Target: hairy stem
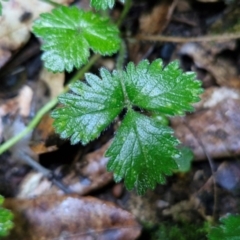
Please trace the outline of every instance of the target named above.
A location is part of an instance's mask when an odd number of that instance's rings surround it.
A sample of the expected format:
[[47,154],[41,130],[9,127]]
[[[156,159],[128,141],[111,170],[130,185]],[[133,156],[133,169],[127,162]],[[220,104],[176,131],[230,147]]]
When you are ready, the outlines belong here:
[[123,79],[123,74],[124,62],[127,51],[127,49],[124,41],[122,39],[121,45],[118,56],[116,64],[116,67],[118,71],[120,76],[119,81],[120,81],[123,93],[125,102],[125,106],[127,109],[131,109],[132,107],[131,103],[130,102],[127,94],[125,85]]
[[[32,131],[37,125],[43,116],[48,112],[57,104],[58,100],[57,98],[54,98],[40,109],[36,114],[34,118],[33,118],[25,129],[15,136],[10,139],[0,146],[0,154],[1,154],[6,151],[14,145],[19,141],[28,133]],[[94,63],[100,58],[100,55],[94,55],[85,66],[78,71],[77,72],[70,81],[68,85],[64,88],[64,92],[67,92],[69,89],[69,84],[83,77],[85,72],[89,70]]]
[[120,48],[116,62],[116,66],[117,70],[122,70],[124,66],[124,63],[126,59],[127,55],[127,47],[124,41],[125,40],[122,40]]

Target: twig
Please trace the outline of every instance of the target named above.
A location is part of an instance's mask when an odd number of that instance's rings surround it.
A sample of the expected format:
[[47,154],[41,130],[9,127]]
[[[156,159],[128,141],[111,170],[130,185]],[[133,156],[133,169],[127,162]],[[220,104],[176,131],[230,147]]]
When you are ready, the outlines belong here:
[[59,180],[55,177],[53,172],[47,169],[41,165],[29,156],[25,154],[24,155],[21,159],[23,161],[29,166],[36,170],[36,171],[41,173],[44,177],[48,178],[49,180],[66,194],[69,194],[73,192]]
[[230,34],[214,35],[194,37],[178,37],[172,36],[154,35],[139,35],[134,38],[128,38],[128,40],[134,41],[146,41],[165,42],[186,43],[187,42],[205,42],[216,41],[220,42],[229,40],[238,39],[240,38],[240,33],[235,33],[237,34]]
[[190,20],[186,19],[184,19],[176,17],[172,17],[171,21],[173,21],[183,23],[192,27],[196,27],[198,25],[196,23]]

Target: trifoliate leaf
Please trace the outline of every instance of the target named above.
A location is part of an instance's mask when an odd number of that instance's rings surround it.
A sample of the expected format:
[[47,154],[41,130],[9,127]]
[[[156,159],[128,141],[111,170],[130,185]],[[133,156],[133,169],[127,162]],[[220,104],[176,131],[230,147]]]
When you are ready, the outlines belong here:
[[221,225],[217,227],[213,227],[210,231],[209,235],[208,236],[209,240],[239,240],[240,238],[240,215],[229,215],[220,219]]
[[180,155],[175,146],[179,143],[177,139],[172,136],[173,132],[172,130],[162,125],[157,121],[134,111],[130,110],[126,115],[110,147],[106,152],[106,156],[110,158],[108,164],[108,170],[114,171],[114,177],[117,182],[125,178],[125,183],[128,190],[136,187],[139,194],[143,194],[147,188],[153,189],[156,185],[156,183],[165,183],[165,175],[171,175],[173,170],[177,169],[177,165],[173,158],[174,158]]
[[[173,131],[164,125],[166,122],[163,117],[160,119],[153,116],[160,116],[165,113],[170,114],[181,114],[186,110],[192,110],[191,104],[199,99],[197,94],[201,92],[200,83],[193,78],[193,74],[185,74],[180,71],[177,63],[171,64],[162,70],[161,60],[157,60],[150,64],[146,61],[142,61],[136,68],[132,63],[128,64],[126,71],[115,71],[111,74],[106,70],[102,69],[100,72],[102,80],[93,74],[86,74],[87,84],[80,82],[75,83],[71,88],[74,93],[63,94],[59,99],[64,106],[54,111],[52,115],[55,119],[54,126],[62,138],[70,138],[73,144],[80,141],[85,144],[97,137],[108,125],[124,108],[127,109],[127,113],[120,127],[117,132],[112,144],[106,154],[110,158],[108,166],[108,169],[114,172],[115,181],[119,181],[124,178],[128,190],[136,186],[138,193],[144,193],[147,188],[154,188],[157,183],[164,183],[166,175],[170,175],[179,166],[178,160],[180,156],[180,152],[176,147],[178,140],[172,136]],[[134,106],[137,106],[150,116],[149,118],[143,114],[134,111]]]
[[171,115],[182,115],[186,111],[193,111],[191,104],[200,100],[198,95],[203,92],[200,87],[201,83],[199,81],[195,81],[196,75],[192,72],[184,73],[180,70],[178,62],[174,61],[164,68],[161,60],[157,59],[150,64],[147,60],[141,62],[135,67],[133,63],[128,64],[125,75],[126,90],[129,98],[132,104],[144,109],[157,111]]
[[90,54],[90,48],[96,53],[99,53],[103,55],[110,55],[117,52],[120,46],[119,31],[115,25],[109,23],[109,19],[100,16],[91,12],[86,12],[76,7],[68,7],[62,6],[52,11],[52,13],[47,13],[41,14],[41,18],[36,21],[33,26],[33,32],[39,37],[43,38],[44,44],[41,49],[45,51],[42,58],[45,62],[45,67],[54,72],[61,72],[65,69],[69,72],[73,70],[74,67],[78,68],[87,62]]
[[[13,216],[12,212],[2,207],[0,207],[0,237],[3,236],[7,236],[9,232],[9,231],[13,226],[13,221],[12,223]],[[3,203],[4,199],[0,194],[0,200],[1,204]]]
[[103,80],[99,79],[96,75],[90,74],[85,75],[88,85],[79,81],[73,84],[70,88],[75,94],[71,93],[67,93],[60,96],[59,99],[60,103],[66,105],[53,111],[52,116],[55,120],[54,124],[56,132],[59,133],[62,138],[71,138],[71,143],[75,144],[81,141],[84,144],[98,137],[102,130],[106,128],[122,110],[124,106],[124,99],[120,81],[116,75],[112,75],[105,69],[101,69],[100,73]]

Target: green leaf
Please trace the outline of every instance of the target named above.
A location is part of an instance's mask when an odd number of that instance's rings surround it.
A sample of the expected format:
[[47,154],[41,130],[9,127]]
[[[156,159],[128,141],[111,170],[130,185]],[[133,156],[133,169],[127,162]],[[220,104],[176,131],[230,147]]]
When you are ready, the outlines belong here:
[[183,147],[179,148],[180,153],[181,151],[181,156],[177,159],[176,160],[178,165],[178,169],[177,172],[181,172],[184,173],[189,171],[191,167],[191,163],[193,159],[194,156],[193,153],[190,148],[186,147]]
[[115,1],[116,0],[91,0],[91,5],[97,9],[98,10],[102,9],[104,10],[108,8],[113,8]]
[[45,51],[42,58],[45,62],[45,67],[54,72],[61,72],[65,69],[69,72],[73,70],[74,67],[78,68],[87,62],[90,55],[90,49],[97,53],[104,55],[111,55],[119,50],[120,44],[119,31],[116,26],[110,23],[108,18],[104,18],[91,12],[86,12],[76,7],[67,7],[63,6],[53,10],[52,13],[47,13],[41,14],[41,18],[34,22],[33,29],[34,34],[44,39],[44,43],[41,49]]
[[[115,1],[116,0],[92,0],[90,1],[92,6],[96,8],[98,10],[102,9],[104,10],[108,8],[113,8]],[[122,0],[120,1],[124,3],[124,0]]]
[[[9,231],[13,226],[13,221],[12,223],[13,216],[12,212],[2,207],[0,207],[0,236],[7,236],[9,232]],[[0,194],[0,200],[1,204],[3,203],[4,199]]]
[[81,141],[84,144],[98,137],[102,130],[106,128],[122,110],[124,106],[124,99],[121,85],[117,75],[116,74],[112,76],[106,69],[101,69],[100,73],[103,80],[99,79],[96,75],[90,74],[85,75],[88,85],[79,81],[73,84],[70,88],[74,93],[67,93],[60,96],[59,101],[66,106],[59,108],[52,112],[52,117],[55,118],[54,126],[57,133],[59,133],[62,138],[71,138],[71,143],[75,144]]
[[165,175],[171,175],[173,170],[178,168],[174,158],[179,157],[179,153],[175,147],[179,143],[177,139],[172,136],[173,132],[172,130],[160,124],[159,122],[141,114],[131,110],[126,115],[110,147],[106,152],[106,156],[110,158],[108,164],[108,170],[114,171],[114,179],[118,182],[124,178],[127,189],[131,189],[135,186],[139,194],[143,194],[147,188],[153,189],[156,185],[156,183],[165,183]]
[[161,123],[162,125],[167,126],[169,125],[169,120],[166,115],[162,114],[163,113],[158,113],[154,112],[151,116],[151,117]]
[[220,219],[221,225],[217,227],[213,227],[210,231],[209,235],[208,236],[209,240],[239,240],[240,238],[240,215],[227,215],[227,216]]
[[195,73],[191,72],[183,73],[179,66],[178,62],[174,61],[164,68],[163,67],[162,59],[157,59],[150,64],[147,60],[142,61],[135,67],[133,63],[128,64],[125,76],[126,90],[129,98],[132,104],[144,109],[155,111],[171,115],[182,115],[186,111],[193,111],[191,104],[200,100],[199,94],[202,93],[201,84],[199,81],[194,81],[196,77]]
[[[92,74],[87,74],[86,79],[87,83],[78,82],[71,86],[71,90],[75,93],[68,93],[61,96],[59,100],[64,106],[55,110],[52,115],[55,119],[54,124],[56,130],[62,138],[70,138],[72,143],[74,144],[80,141],[85,144],[97,137],[116,117],[124,108],[128,111],[120,127],[117,132],[112,144],[105,155],[110,158],[108,168],[110,171],[114,171],[115,180],[119,181],[125,178],[125,182],[128,189],[137,188],[138,193],[142,194],[149,188],[154,188],[157,183],[165,183],[165,175],[171,175],[174,169],[181,167],[181,162],[178,162],[181,154],[177,147],[178,141],[173,135],[173,131],[165,126],[166,122],[163,113],[174,114],[182,113],[186,110],[192,110],[191,104],[199,99],[197,94],[202,92],[199,82],[193,79],[193,74],[185,74],[180,71],[176,62],[162,69],[161,60],[156,60],[151,64],[147,61],[140,62],[138,66],[134,67],[133,63],[128,64],[126,71],[115,71],[111,74],[106,69],[101,69],[100,73],[102,80],[98,77]],[[145,111],[139,113],[134,111],[136,105]],[[145,116],[143,112],[147,113],[150,117]]]

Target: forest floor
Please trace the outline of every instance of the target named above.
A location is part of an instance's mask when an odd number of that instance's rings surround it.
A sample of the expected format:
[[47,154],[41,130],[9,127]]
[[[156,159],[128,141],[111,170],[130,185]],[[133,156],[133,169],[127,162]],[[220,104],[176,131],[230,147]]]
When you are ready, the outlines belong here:
[[[72,145],[68,141],[62,140],[55,133],[49,113],[45,114],[38,125],[18,142],[0,155],[0,194],[5,197],[5,207],[13,211],[15,225],[7,239],[11,240],[58,239],[133,239],[196,240],[207,239],[208,227],[222,217],[229,213],[236,214],[240,212],[240,37],[240,5],[238,1],[218,0],[213,1],[203,0],[135,0],[121,26],[122,36],[125,41],[127,52],[124,61],[137,63],[143,59],[153,60],[161,57],[165,65],[174,60],[178,60],[183,71],[195,71],[198,79],[202,81],[204,92],[199,103],[195,104],[195,112],[182,117],[169,118],[169,124],[174,130],[176,136],[186,148],[189,164],[183,172],[176,172],[173,176],[169,176],[165,185],[158,185],[155,190],[149,190],[144,196],[140,196],[134,191],[127,191],[123,182],[114,183],[112,173],[106,170],[107,159],[104,154],[114,134],[114,129],[120,124],[117,120],[96,140],[85,146],[80,144]],[[26,1],[11,0],[3,3],[3,15],[0,20],[0,141],[4,143],[21,132],[35,116],[37,112],[51,100],[60,94],[73,74],[65,73],[52,74],[45,69],[41,60],[41,42],[31,32],[32,22],[43,12],[51,12],[52,6],[48,3],[36,0]],[[101,66],[113,70],[116,66],[117,55],[109,57],[101,57],[89,71],[96,73]],[[124,6],[118,1],[109,13],[113,21],[117,21]],[[85,9],[89,9],[89,2],[85,0],[76,1],[58,0],[60,4],[72,4]],[[40,163],[33,169],[28,163],[33,161]]]

